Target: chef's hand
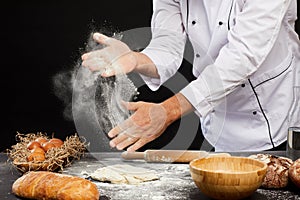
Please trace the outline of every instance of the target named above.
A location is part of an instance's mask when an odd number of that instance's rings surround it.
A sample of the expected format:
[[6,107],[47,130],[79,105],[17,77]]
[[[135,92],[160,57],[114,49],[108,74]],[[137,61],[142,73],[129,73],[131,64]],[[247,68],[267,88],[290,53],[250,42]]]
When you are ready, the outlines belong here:
[[160,104],[151,103],[143,102],[123,102],[125,108],[131,111],[134,111],[130,118],[129,118],[111,130],[108,134],[109,138],[113,138],[110,142],[110,146],[114,148],[115,147],[119,150],[121,150],[129,146],[130,146],[126,151],[134,151],[145,145],[147,143],[155,139],[160,136],[170,123],[168,121],[167,117],[167,113],[164,107]]
[[137,65],[137,57],[135,52],[131,51],[129,47],[124,43],[119,40],[109,37],[99,33],[93,33],[93,39],[100,44],[106,46],[102,49],[89,52],[82,55],[82,61],[83,59],[82,65],[89,68],[92,71],[100,71],[102,77],[107,77],[112,76],[118,74],[126,74],[134,70]]
[[119,151],[129,146],[126,151],[136,151],[141,147],[159,137],[165,130],[169,125],[178,119],[183,115],[190,112],[194,109],[187,99],[180,93],[179,93],[159,104],[142,102],[123,102],[125,108],[134,112],[128,119],[111,130],[108,134],[108,136],[113,139],[110,142],[110,146],[114,148],[115,146]]

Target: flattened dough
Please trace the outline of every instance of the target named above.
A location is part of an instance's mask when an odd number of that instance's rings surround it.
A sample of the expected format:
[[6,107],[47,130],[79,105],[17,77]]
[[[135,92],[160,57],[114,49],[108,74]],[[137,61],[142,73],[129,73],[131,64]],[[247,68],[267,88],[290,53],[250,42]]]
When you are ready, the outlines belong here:
[[90,175],[92,179],[104,182],[110,182],[116,184],[138,184],[142,182],[151,181],[159,179],[159,178],[154,171],[139,167],[135,167],[130,165],[118,164],[117,165],[113,165],[97,169],[97,170]]

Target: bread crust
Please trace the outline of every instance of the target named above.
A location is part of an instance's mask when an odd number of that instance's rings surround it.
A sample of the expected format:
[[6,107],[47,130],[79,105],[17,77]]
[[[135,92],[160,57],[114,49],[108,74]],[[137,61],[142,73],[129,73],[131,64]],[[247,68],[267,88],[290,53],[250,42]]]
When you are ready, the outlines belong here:
[[18,196],[26,198],[34,199],[53,200],[82,200],[86,199],[93,200],[99,200],[99,192],[96,185],[90,181],[82,178],[58,173],[41,171],[35,172],[32,171],[24,175],[15,181],[12,187],[12,192]]
[[300,188],[300,158],[295,161],[294,162],[289,169],[289,176],[291,180],[296,186]]
[[282,188],[286,187],[288,185],[289,179],[288,171],[293,162],[291,159],[284,157],[280,157],[268,154],[258,154],[254,155],[251,155],[250,157],[261,161],[264,162],[268,165],[267,172],[262,184],[262,187],[267,188],[271,188],[275,189]]

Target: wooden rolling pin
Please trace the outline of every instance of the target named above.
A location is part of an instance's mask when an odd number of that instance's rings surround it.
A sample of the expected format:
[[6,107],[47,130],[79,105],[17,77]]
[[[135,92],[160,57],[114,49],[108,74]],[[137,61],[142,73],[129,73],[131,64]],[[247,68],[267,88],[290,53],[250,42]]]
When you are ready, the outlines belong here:
[[193,160],[195,159],[202,158],[209,156],[230,156],[230,154],[228,153],[210,153],[206,151],[202,151],[184,150],[147,150],[143,152],[128,152],[126,151],[121,154],[122,158],[126,160],[144,159],[147,162],[157,162],[178,163],[188,163]]

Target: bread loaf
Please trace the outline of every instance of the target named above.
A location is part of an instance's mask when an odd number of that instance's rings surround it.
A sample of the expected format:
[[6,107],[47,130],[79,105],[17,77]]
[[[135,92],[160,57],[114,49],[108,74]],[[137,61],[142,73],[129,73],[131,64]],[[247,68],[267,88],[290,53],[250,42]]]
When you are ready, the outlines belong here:
[[255,155],[251,155],[250,157],[261,161],[264,162],[268,165],[267,172],[262,184],[262,187],[267,188],[283,188],[287,186],[288,184],[289,177],[288,176],[288,171],[293,162],[291,159],[284,157],[280,157],[268,154],[257,154]]
[[96,185],[90,181],[82,178],[73,176],[56,173],[43,171],[39,171],[33,172],[33,171],[24,175],[15,181],[12,187],[12,192],[18,196],[26,198],[40,200],[40,199],[45,200],[51,199],[52,200],[99,200],[99,192]]
[[300,158],[295,161],[294,162],[289,169],[289,176],[291,180],[296,186],[300,188]]

